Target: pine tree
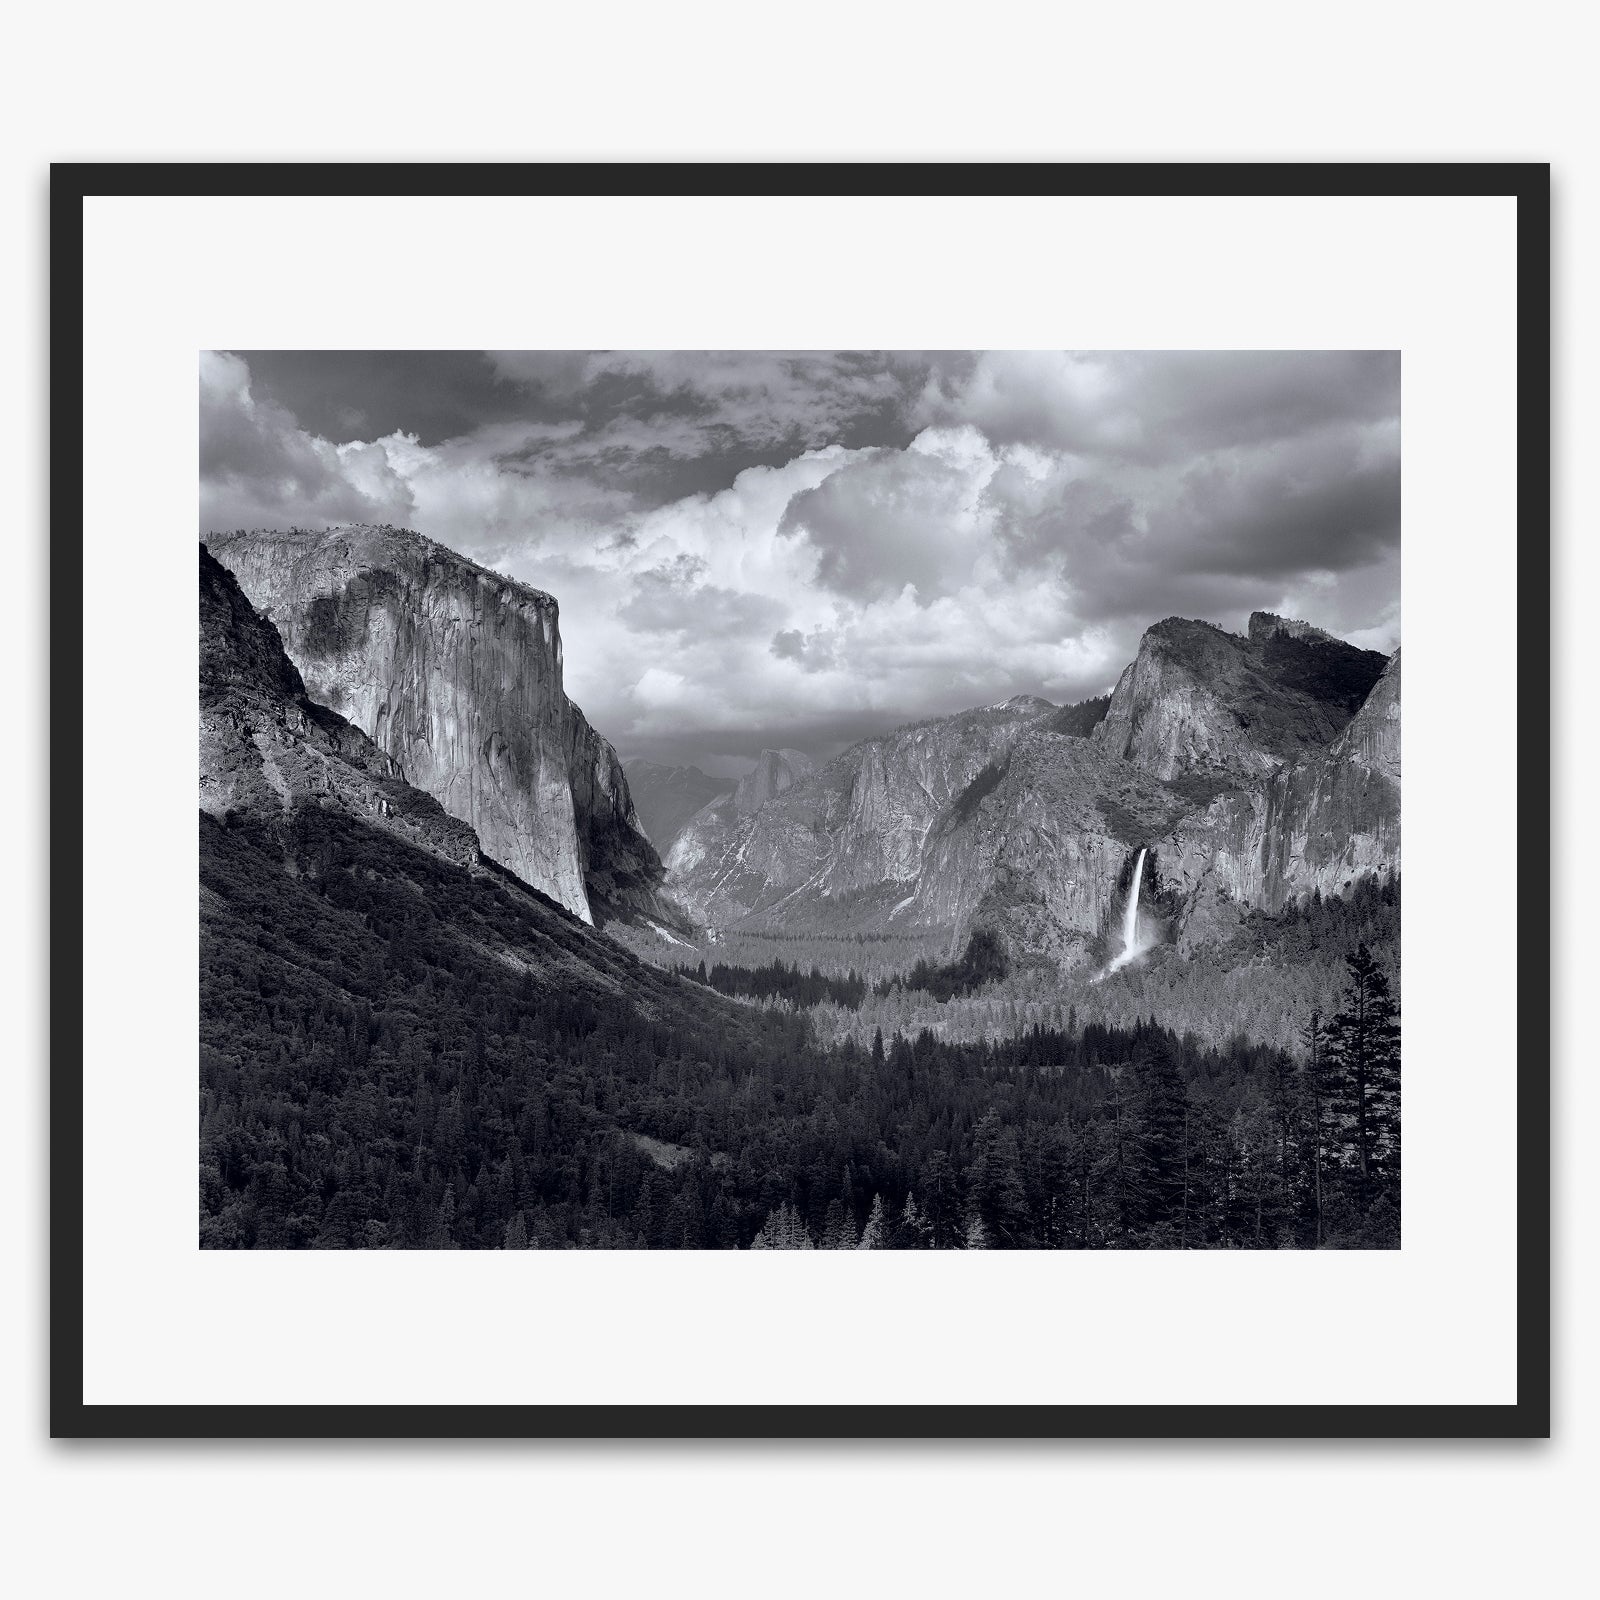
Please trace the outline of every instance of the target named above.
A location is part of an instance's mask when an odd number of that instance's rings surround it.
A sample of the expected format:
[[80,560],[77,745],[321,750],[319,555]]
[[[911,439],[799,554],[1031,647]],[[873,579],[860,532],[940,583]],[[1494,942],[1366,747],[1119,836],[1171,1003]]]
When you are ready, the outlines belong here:
[[874,1194],[868,1220],[857,1247],[859,1249],[883,1249],[887,1244],[884,1211],[881,1195]]
[[1188,1095],[1169,1034],[1151,1027],[1135,1047],[1132,1110],[1136,1130],[1130,1146],[1132,1187],[1135,1197],[1135,1212],[1146,1224],[1157,1227],[1175,1223],[1183,1231],[1189,1194],[1189,1158],[1192,1141]]
[[914,1193],[908,1193],[905,1205],[893,1233],[892,1245],[896,1249],[930,1249],[933,1243],[931,1226],[915,1198]]
[[1005,1247],[1015,1247],[1028,1243],[1028,1202],[1020,1171],[1020,1161],[1014,1129],[1002,1128],[996,1111],[988,1111],[974,1132],[975,1154],[967,1175],[969,1217],[981,1218],[986,1237]]
[[924,1200],[923,1214],[928,1224],[931,1246],[938,1249],[959,1247],[959,1211],[955,1177],[949,1158],[943,1150],[936,1150],[928,1159],[923,1172]]
[[1342,1008],[1329,1027],[1328,1053],[1336,1069],[1334,1103],[1351,1144],[1359,1199],[1363,1208],[1371,1204],[1392,1172],[1397,1176],[1399,1125],[1399,1016],[1385,975],[1363,942],[1346,960],[1347,976]]
[[1307,1148],[1312,1178],[1311,1197],[1314,1225],[1313,1242],[1319,1247],[1325,1242],[1326,1195],[1324,1187],[1328,1153],[1331,1089],[1328,1031],[1320,1011],[1313,1010],[1300,1038],[1305,1055],[1302,1076]]

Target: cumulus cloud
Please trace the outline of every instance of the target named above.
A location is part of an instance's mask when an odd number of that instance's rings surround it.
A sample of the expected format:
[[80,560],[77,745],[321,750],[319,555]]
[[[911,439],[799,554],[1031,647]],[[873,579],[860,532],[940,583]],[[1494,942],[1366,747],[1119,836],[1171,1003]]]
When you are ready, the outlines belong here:
[[[380,520],[410,525],[559,598],[568,689],[621,752],[729,771],[765,745],[790,745],[824,757],[854,737],[1027,691],[1065,702],[1109,689],[1150,621],[1178,613],[1237,627],[1259,606],[1302,617],[1373,648],[1399,642],[1399,357],[1382,353],[542,353],[352,356],[348,389],[325,352],[300,371],[285,355],[262,360],[266,383],[240,355],[208,354],[201,367],[201,527]],[[318,417],[322,431],[306,426],[283,395]],[[335,439],[373,417],[392,426]]]
[[822,483],[795,496],[786,508],[777,530],[786,537],[805,538],[818,555],[817,581],[839,594],[867,600],[896,595],[908,588],[923,604],[960,586],[986,551],[991,531],[982,493],[998,462],[976,430],[966,429],[925,431],[903,451],[875,450],[828,476]]

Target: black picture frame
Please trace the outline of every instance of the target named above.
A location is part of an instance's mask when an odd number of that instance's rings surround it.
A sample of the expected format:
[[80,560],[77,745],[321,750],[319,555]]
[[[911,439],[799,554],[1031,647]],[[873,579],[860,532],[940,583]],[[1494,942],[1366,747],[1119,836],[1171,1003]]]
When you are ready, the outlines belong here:
[[[56,164],[51,172],[50,933],[50,1434],[67,1438],[708,1438],[1141,1439],[1524,1438],[1550,1435],[1550,167],[1535,163],[1257,164]],[[1503,1405],[509,1405],[252,1405],[85,1404],[83,1398],[83,662],[83,201],[98,196],[630,196],[644,194],[725,195],[1102,196],[1503,196],[1516,200],[1518,680],[1522,707],[1517,738],[1517,1386],[1515,1403]]]

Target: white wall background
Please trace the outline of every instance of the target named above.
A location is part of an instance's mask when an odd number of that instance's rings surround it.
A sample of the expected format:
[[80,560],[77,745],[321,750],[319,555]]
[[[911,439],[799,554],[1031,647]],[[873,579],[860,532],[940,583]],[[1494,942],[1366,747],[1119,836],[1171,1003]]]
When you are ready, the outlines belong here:
[[[1557,1245],[1556,1442],[1517,1446],[1170,1446],[782,1449],[51,1445],[44,1439],[44,871],[45,165],[52,158],[940,157],[945,158],[1527,158],[1556,162],[1557,729],[1558,827],[1575,820],[1578,794],[1594,792],[1577,691],[1596,668],[1581,609],[1595,582],[1592,486],[1581,505],[1576,442],[1595,436],[1594,305],[1577,287],[1595,272],[1595,177],[1583,147],[1588,59],[1562,5],[1525,4],[1511,21],[1455,7],[1358,3],[1294,14],[1276,5],[1067,9],[816,3],[760,21],[747,5],[596,8],[589,23],[523,6],[308,5],[287,0],[269,10],[184,6],[32,8],[7,29],[12,70],[3,107],[5,194],[3,424],[17,497],[8,509],[7,722],[4,997],[12,1070],[0,1198],[11,1276],[0,1314],[4,1569],[20,1594],[494,1592],[1034,1593],[1065,1585],[1125,1593],[1268,1593],[1346,1594],[1359,1569],[1372,1594],[1572,1593],[1589,1563],[1581,1476],[1597,1464],[1595,1382],[1580,1353],[1594,1342],[1596,1189],[1582,1184],[1579,1130],[1594,1123],[1597,1095],[1576,1056],[1578,984],[1596,952],[1577,915],[1595,888],[1581,865],[1558,875]],[[1336,1507],[1363,1507],[1361,1546],[1343,1542]],[[1490,735],[1471,760],[1496,759]]]

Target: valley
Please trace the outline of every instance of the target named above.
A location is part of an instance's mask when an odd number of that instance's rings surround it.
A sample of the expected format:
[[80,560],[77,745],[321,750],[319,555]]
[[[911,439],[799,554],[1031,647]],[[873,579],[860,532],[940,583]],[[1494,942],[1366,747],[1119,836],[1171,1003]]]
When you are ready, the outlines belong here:
[[1391,1246],[1399,1241],[1400,662],[1262,612],[1242,635],[1174,618],[1151,626],[1111,694],[1064,706],[1030,694],[885,730],[831,754],[772,747],[731,783],[691,766],[622,761],[565,695],[557,603],[413,533],[366,527],[220,535],[200,553],[201,1242],[211,1248],[1168,1248]]

